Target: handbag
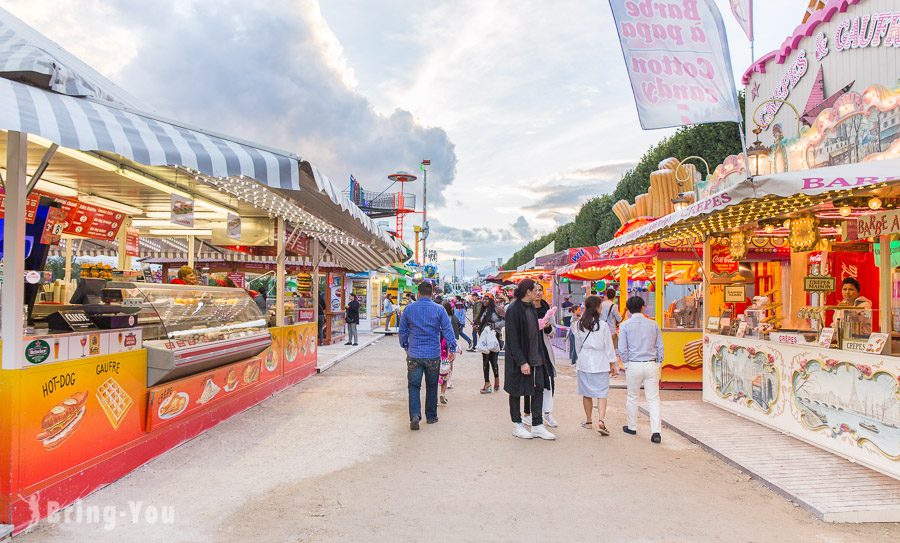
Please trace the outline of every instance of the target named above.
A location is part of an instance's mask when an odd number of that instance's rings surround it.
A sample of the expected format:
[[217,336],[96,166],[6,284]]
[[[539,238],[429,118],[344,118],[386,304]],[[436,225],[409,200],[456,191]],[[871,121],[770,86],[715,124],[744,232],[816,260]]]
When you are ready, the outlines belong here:
[[443,376],[449,375],[451,370],[451,362],[447,359],[441,359],[439,374]]
[[500,346],[495,333],[491,329],[486,329],[481,332],[478,340],[477,349],[480,352],[484,354],[488,354],[492,352],[500,352]]

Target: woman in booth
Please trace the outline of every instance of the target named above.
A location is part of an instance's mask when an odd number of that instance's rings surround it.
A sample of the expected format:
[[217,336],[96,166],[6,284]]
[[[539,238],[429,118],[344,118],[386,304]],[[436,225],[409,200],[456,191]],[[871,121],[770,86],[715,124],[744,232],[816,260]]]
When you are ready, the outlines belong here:
[[859,309],[872,309],[872,301],[860,294],[861,286],[857,279],[851,277],[847,277],[842,282],[842,291],[843,301],[838,305],[853,307]]

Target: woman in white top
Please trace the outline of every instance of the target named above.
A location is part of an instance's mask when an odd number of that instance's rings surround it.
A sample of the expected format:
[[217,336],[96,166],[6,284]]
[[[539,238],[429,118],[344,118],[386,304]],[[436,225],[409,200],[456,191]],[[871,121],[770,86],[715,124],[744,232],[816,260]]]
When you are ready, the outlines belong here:
[[584,310],[580,319],[572,325],[577,355],[576,365],[578,380],[578,393],[582,395],[586,421],[581,424],[583,428],[592,429],[593,401],[596,397],[599,420],[597,429],[603,437],[610,435],[604,421],[606,413],[610,374],[617,375],[617,357],[615,353],[610,326],[602,320],[600,311],[601,299],[597,296],[589,296],[584,303]]
[[383,314],[385,318],[385,330],[387,331],[390,327],[391,321],[393,316],[395,312],[395,308],[390,294],[386,294],[384,299],[383,306]]

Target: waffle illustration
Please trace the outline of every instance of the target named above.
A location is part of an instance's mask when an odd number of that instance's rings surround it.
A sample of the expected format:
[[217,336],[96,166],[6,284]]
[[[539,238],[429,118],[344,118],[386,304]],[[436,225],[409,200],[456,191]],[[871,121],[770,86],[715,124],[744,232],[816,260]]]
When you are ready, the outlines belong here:
[[108,418],[113,428],[117,429],[133,403],[133,400],[121,386],[120,384],[111,377],[97,388],[97,398],[104,412]]

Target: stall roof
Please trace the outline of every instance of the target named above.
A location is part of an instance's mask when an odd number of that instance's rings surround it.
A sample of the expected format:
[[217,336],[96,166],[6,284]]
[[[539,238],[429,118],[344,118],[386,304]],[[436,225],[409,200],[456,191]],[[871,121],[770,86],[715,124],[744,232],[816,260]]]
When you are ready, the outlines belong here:
[[887,159],[754,177],[743,181],[732,187],[603,244],[599,248],[602,253],[615,248],[673,238],[686,239],[735,228],[756,220],[790,213],[811,207],[818,203],[857,193],[884,193],[889,184],[900,179],[900,159]]

